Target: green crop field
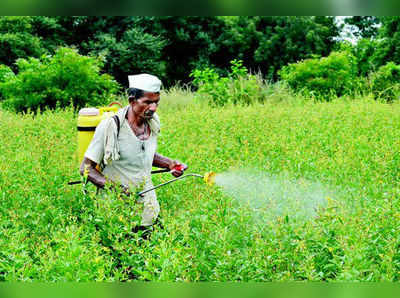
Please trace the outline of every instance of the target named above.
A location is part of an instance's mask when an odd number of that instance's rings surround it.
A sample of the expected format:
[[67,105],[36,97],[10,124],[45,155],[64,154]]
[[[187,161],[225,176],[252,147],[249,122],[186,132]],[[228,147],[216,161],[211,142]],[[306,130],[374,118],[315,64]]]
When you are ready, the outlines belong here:
[[[292,189],[301,184],[318,185],[329,190],[320,194],[323,204],[301,218],[291,209],[277,213],[268,197],[274,195],[267,182],[257,197],[258,209],[253,206],[253,182],[233,181],[234,192],[219,186],[207,186],[201,179],[190,177],[161,188],[157,191],[163,228],[157,226],[149,241],[144,241],[129,231],[139,223],[141,206],[130,199],[113,194],[96,199],[94,186],[87,187],[89,191],[85,196],[80,185],[68,186],[66,182],[78,179],[76,115],[71,109],[44,112],[38,115],[17,115],[0,109],[0,280],[75,281],[151,280],[158,281],[255,281],[304,280],[397,281],[400,277],[400,152],[400,104],[385,104],[366,99],[325,103],[298,102],[268,103],[242,107],[213,108],[196,101],[192,94],[176,91],[163,95],[159,110],[162,126],[158,150],[161,154],[181,160],[189,165],[188,172],[203,174],[207,172],[226,173],[234,172],[237,177],[253,172],[276,177],[283,188],[289,185]],[[159,174],[152,180],[158,184],[174,177],[169,174]],[[235,191],[247,193],[249,200],[245,203],[235,195]],[[299,195],[299,212],[309,197]],[[302,185],[305,194],[312,192]]]

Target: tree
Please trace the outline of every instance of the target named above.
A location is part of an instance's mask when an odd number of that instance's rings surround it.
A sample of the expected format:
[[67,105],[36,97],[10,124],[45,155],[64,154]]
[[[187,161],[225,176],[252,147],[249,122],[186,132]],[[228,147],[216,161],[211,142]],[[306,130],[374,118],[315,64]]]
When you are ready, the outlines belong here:
[[371,16],[353,16],[344,19],[344,23],[350,25],[352,29],[351,28],[351,32],[355,37],[360,38],[374,38],[376,37],[378,33],[378,29],[380,25],[380,19],[379,17]]
[[221,38],[223,47],[220,53],[222,59],[230,60],[234,58],[242,59],[245,65],[256,71],[259,70],[272,80],[277,79],[277,73],[284,65],[308,58],[314,55],[325,56],[329,54],[335,44],[334,37],[338,36],[339,30],[336,26],[333,17],[274,17],[270,16],[266,17],[241,17],[228,18],[224,20],[228,23],[228,27]]
[[41,38],[35,35],[32,25],[32,17],[5,16],[0,16],[0,63],[14,68],[15,59],[27,57],[38,57],[44,53],[45,51],[42,46],[42,42]]
[[165,76],[165,62],[161,60],[161,56],[165,41],[155,36],[144,32],[139,28],[132,28],[124,33],[119,39],[114,35],[110,33],[103,33],[96,36],[94,40],[90,40],[84,48],[92,54],[103,57],[105,64],[104,70],[108,73],[112,74],[117,80],[127,86],[127,76],[134,73],[151,73],[163,77]]
[[376,66],[380,66],[384,65],[388,62],[395,62],[396,64],[400,64],[400,17],[396,16],[397,17],[381,17],[382,25],[378,35],[379,43],[375,52],[372,58]]
[[[221,19],[217,17],[191,17],[138,17],[134,18],[134,26],[142,28],[147,33],[158,36],[165,40],[166,44],[162,51],[162,59],[166,64],[166,75],[164,79],[166,85],[173,85],[178,81],[185,83],[189,81],[189,75],[192,69],[214,65],[220,68],[221,64],[218,58],[221,52],[222,38],[221,36],[226,29],[226,23]],[[228,67],[230,59],[221,65]]]
[[[178,17],[174,16],[152,17],[141,16],[127,17],[99,16],[57,17],[34,16],[36,17],[1,17],[0,22],[0,43],[4,41],[4,45],[0,50],[0,62],[12,66],[16,58],[37,57],[44,53],[53,54],[59,46],[75,47],[83,55],[101,56],[104,60],[104,71],[113,75],[122,85],[127,86],[127,75],[138,72],[149,72],[160,76],[167,88],[178,81],[185,83],[190,82],[189,74],[196,68],[212,67],[222,74],[226,74],[232,60],[237,59],[243,60],[245,66],[252,71],[260,71],[271,80],[277,79],[277,71],[284,65],[317,55],[326,57],[335,46],[335,38],[340,33],[332,17],[241,17]],[[1,34],[1,20],[8,22]],[[13,32],[16,41],[3,34],[9,34]]]

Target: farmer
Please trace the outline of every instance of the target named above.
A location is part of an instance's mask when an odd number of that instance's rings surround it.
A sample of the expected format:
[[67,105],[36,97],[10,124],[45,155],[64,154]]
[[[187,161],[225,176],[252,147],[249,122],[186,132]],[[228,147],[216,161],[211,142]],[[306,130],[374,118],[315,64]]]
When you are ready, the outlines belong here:
[[[161,81],[155,76],[146,74],[128,76],[129,84],[128,95],[129,105],[117,112],[116,117],[111,117],[100,122],[96,129],[94,136],[84,156],[80,169],[81,175],[87,174],[88,180],[102,189],[107,185],[120,185],[128,196],[129,189],[142,186],[146,189],[152,188],[151,173],[152,166],[170,169],[173,176],[178,177],[187,169],[186,165],[156,153],[157,139],[160,129],[160,122],[156,112],[160,99],[160,93]],[[143,211],[141,221],[141,225],[136,227],[135,232],[139,230],[149,231],[156,220],[160,210],[155,191],[151,191],[144,194],[138,201],[143,204]],[[103,168],[102,173],[95,168],[98,164]],[[173,169],[179,164],[183,170]]]

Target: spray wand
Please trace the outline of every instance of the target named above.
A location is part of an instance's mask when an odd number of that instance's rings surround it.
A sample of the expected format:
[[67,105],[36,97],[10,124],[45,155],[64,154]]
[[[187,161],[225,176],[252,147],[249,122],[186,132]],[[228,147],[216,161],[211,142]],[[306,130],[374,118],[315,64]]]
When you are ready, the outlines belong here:
[[[136,193],[136,195],[140,197],[141,196],[146,193],[171,183],[191,176],[196,177],[203,178],[206,183],[210,186],[214,184],[215,180],[216,173],[212,172],[205,173],[207,174],[202,175],[194,173],[189,173],[176,178],[160,184],[153,187],[149,189]],[[170,172],[174,170],[181,171],[183,170],[183,165],[178,165],[173,168],[173,170],[167,169],[166,169],[151,171],[151,174],[155,174],[159,173]],[[68,182],[69,185],[78,184],[82,183],[83,182],[79,180],[79,181]]]
[[[206,183],[210,186],[214,184],[216,174],[213,172],[209,172],[204,175],[204,176],[199,174],[193,173],[189,173],[176,178],[160,184],[155,186],[151,188],[137,193],[138,196],[141,196],[146,193],[176,181],[184,178],[192,176],[195,177],[203,178]],[[151,174],[167,172],[171,172],[171,170],[167,169],[162,169],[164,170],[160,170],[152,171]],[[177,170],[180,171],[184,170],[182,165],[176,165],[173,170]]]

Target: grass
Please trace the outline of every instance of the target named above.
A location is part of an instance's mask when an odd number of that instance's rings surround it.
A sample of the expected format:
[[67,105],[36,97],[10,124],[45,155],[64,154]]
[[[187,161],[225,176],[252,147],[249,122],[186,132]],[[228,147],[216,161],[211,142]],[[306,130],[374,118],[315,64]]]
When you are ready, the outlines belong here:
[[[299,222],[289,216],[279,216],[273,220],[263,221],[255,217],[252,209],[227,195],[218,187],[208,187],[198,178],[188,178],[157,190],[164,229],[156,228],[150,241],[144,242],[128,231],[140,220],[140,205],[113,195],[96,199],[92,187],[88,195],[83,195],[80,186],[68,186],[67,182],[79,178],[76,157],[76,114],[70,109],[44,112],[39,115],[17,115],[0,109],[0,280],[74,281],[154,280],[159,281],[237,281],[304,280],[397,281],[400,276],[399,196],[400,158],[400,104],[386,104],[366,99],[325,103],[274,100],[246,107],[211,108],[188,91],[176,90],[163,94],[159,112],[162,124],[158,153],[187,162],[190,172],[201,173],[212,171],[219,173],[249,168],[275,175],[283,174],[290,178],[317,181],[337,191],[325,208],[319,211],[318,215]],[[154,175],[154,184],[171,179],[168,174]]]

